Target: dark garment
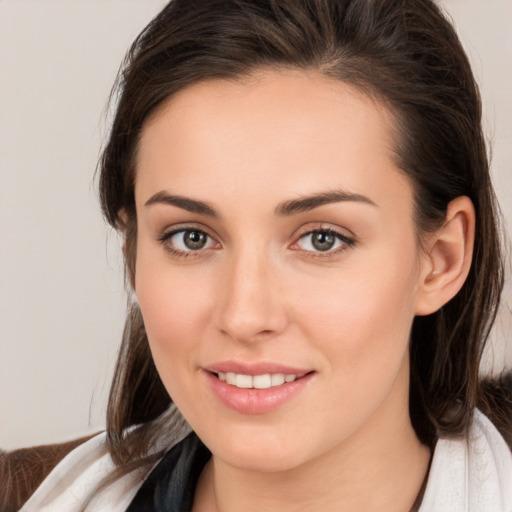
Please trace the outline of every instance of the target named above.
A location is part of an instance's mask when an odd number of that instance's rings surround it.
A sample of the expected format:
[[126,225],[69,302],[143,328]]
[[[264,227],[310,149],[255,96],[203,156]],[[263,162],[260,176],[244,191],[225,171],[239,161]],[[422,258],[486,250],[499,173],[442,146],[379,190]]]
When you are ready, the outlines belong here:
[[211,456],[210,452],[199,439],[195,433],[191,433],[168,452],[151,472],[128,507],[126,512],[190,512],[193,502],[195,490],[200,474]]

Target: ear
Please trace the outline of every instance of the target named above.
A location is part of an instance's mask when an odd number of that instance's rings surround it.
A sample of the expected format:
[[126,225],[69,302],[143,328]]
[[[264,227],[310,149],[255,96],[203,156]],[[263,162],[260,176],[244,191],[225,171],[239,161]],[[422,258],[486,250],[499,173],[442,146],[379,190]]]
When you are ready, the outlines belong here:
[[121,231],[125,231],[128,221],[128,214],[125,208],[121,208],[117,213],[118,221],[117,225],[118,224],[117,228]]
[[474,207],[470,199],[464,195],[450,202],[448,206],[445,221],[440,229],[430,236],[426,241],[421,263],[419,288],[417,293],[415,315],[428,315],[438,310],[456,295],[463,285],[471,268],[474,241],[475,221],[475,214]]

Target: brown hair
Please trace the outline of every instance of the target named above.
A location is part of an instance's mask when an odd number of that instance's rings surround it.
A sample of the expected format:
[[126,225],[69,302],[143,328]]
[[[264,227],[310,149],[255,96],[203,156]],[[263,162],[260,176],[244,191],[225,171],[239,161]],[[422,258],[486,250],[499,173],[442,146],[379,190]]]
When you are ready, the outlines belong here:
[[[469,63],[454,29],[432,0],[175,0],[169,3],[138,37],[128,53],[118,81],[117,108],[111,132],[100,162],[100,190],[103,213],[110,224],[124,233],[127,275],[132,283],[136,253],[137,221],[134,199],[135,155],[145,121],[161,104],[179,90],[194,82],[216,78],[236,79],[260,68],[283,67],[316,70],[324,75],[349,84],[383,102],[396,117],[396,162],[413,184],[415,192],[416,219],[419,233],[435,230],[443,223],[448,203],[457,196],[470,196],[476,211],[476,237],[473,261],[469,276],[459,294],[436,313],[414,319],[411,337],[411,374],[410,415],[418,437],[427,444],[440,435],[459,435],[468,427],[481,392],[479,369],[482,352],[496,313],[503,282],[503,273],[495,198],[490,181],[488,159],[481,124],[481,101]],[[110,395],[107,424],[108,442],[114,461],[121,466],[141,464],[156,431],[150,422],[163,413],[171,403],[152,360],[141,314],[137,305],[131,303]],[[127,427],[140,423],[145,425],[136,436],[126,434]]]

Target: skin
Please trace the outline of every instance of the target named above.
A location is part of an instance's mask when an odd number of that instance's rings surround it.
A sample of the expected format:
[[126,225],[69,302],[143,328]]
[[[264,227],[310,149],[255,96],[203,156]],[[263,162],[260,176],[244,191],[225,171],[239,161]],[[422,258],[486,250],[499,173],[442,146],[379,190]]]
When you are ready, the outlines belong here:
[[[145,125],[137,155],[136,196],[138,230],[135,287],[155,363],[166,389],[213,456],[201,476],[195,495],[194,511],[311,510],[340,511],[349,510],[409,511],[427,472],[430,451],[418,441],[408,415],[409,366],[408,347],[413,316],[435,311],[459,289],[469,268],[472,222],[470,201],[464,198],[450,206],[444,230],[425,241],[421,250],[413,217],[413,186],[393,161],[393,117],[382,105],[348,86],[310,72],[265,70],[239,81],[210,81],[189,86],[170,99]],[[224,406],[208,385],[204,367],[225,360],[241,362],[275,362],[305,369],[314,373],[302,390],[274,411],[262,414],[244,414]],[[275,214],[281,204],[316,194],[341,190],[358,196],[287,215]],[[204,201],[217,212],[216,217],[160,201],[164,194]],[[180,234],[161,240],[173,230],[187,228],[209,234],[204,249],[188,250]],[[330,229],[342,234],[332,250],[321,252],[312,245],[311,231]]]

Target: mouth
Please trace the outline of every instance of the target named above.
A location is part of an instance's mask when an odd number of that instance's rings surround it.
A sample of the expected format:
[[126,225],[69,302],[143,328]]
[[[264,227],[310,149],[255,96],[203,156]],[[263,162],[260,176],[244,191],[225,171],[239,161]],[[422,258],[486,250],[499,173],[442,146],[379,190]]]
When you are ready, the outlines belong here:
[[292,401],[295,397],[300,396],[311,383],[317,371],[301,369],[269,364],[252,365],[239,365],[235,363],[222,363],[214,367],[204,368],[206,379],[213,394],[227,407],[243,414],[261,414],[271,412]]
[[242,389],[265,389],[280,386],[286,383],[291,383],[305,376],[309,372],[300,374],[284,373],[268,373],[256,375],[250,375],[232,372],[220,372],[214,373],[220,381],[226,382],[229,385]]

